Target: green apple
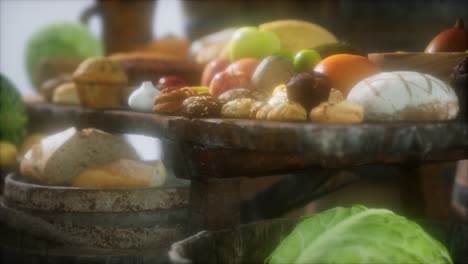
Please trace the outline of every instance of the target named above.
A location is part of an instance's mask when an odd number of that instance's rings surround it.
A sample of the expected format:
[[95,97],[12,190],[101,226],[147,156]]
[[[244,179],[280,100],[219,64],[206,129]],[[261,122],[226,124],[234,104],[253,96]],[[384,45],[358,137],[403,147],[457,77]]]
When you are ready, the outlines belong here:
[[293,63],[296,72],[305,72],[312,71],[316,64],[317,64],[321,61],[321,57],[320,54],[316,51],[312,49],[305,49],[296,53]]
[[281,48],[281,49],[274,53],[272,54],[281,57],[288,60],[292,62],[294,59],[294,54],[291,50],[283,48]]
[[279,39],[274,32],[260,30],[255,27],[242,27],[237,30],[233,35],[230,42],[230,57],[231,61],[235,61],[244,58],[256,58],[261,59],[272,54],[276,52],[281,49],[281,44]]

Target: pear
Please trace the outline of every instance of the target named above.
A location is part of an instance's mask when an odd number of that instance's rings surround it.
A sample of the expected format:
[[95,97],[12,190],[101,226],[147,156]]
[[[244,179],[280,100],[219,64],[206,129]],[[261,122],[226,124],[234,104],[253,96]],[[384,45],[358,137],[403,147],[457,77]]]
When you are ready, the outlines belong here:
[[281,47],[290,50],[295,53],[303,49],[312,48],[325,44],[338,43],[337,38],[330,32],[321,26],[309,22],[298,20],[278,20],[262,24],[259,27],[260,30],[275,32],[281,42]]

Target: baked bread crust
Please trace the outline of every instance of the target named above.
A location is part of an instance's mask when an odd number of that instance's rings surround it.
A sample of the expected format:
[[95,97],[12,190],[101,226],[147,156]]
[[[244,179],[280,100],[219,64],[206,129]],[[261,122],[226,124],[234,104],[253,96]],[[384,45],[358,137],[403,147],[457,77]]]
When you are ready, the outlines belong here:
[[182,108],[182,104],[184,100],[197,94],[194,91],[188,87],[184,87],[176,90],[166,90],[161,93],[154,98],[154,102],[153,111],[163,113],[179,113]]
[[184,100],[182,104],[182,115],[189,117],[214,117],[219,116],[222,106],[220,102],[215,98],[211,96],[193,96]]
[[400,71],[394,72],[385,72],[372,76],[361,81],[353,87],[346,99],[363,106],[365,114],[365,119],[373,121],[413,121],[446,120],[453,119],[457,116],[459,109],[459,102],[457,96],[454,91],[449,85],[438,79],[429,75],[416,72]]
[[68,185],[72,179],[81,173],[81,171],[88,167],[107,163],[111,161],[123,158],[135,160],[139,159],[137,154],[131,145],[121,138],[99,130],[91,128],[79,131],[74,128],[70,128],[64,131],[45,138],[26,152],[20,164],[20,169],[21,175],[34,179],[40,183],[50,185]]

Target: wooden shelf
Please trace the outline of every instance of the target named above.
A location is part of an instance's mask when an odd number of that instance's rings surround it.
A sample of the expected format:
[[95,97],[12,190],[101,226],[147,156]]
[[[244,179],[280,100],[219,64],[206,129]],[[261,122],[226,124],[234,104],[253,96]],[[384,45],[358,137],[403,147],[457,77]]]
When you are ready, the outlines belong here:
[[131,133],[161,138],[168,153],[165,157],[183,166],[176,166],[176,176],[183,178],[226,178],[242,176],[260,176],[305,170],[316,167],[333,168],[341,168],[378,163],[386,164],[417,163],[459,160],[468,158],[468,124],[460,121],[442,122],[399,123],[367,123],[351,125],[347,124],[321,124],[214,118],[210,119],[191,119],[175,116],[169,116],[152,113],[143,113],[126,110],[95,110],[82,108],[78,106],[66,106],[37,102],[31,102],[27,104],[33,130],[58,130],[73,126],[80,127],[93,127],[114,133]]

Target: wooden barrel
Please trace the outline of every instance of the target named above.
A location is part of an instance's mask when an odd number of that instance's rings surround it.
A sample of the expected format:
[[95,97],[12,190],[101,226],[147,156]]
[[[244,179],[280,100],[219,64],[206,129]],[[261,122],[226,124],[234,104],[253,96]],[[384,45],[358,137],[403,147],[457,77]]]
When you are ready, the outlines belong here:
[[[265,260],[277,246],[293,229],[300,220],[300,218],[284,218],[267,221],[262,221],[233,228],[216,231],[203,231],[173,244],[169,253],[171,263],[263,263]],[[443,224],[435,221],[422,220],[417,222],[435,238],[444,244],[448,249],[453,259],[454,263],[466,263],[468,260],[468,245],[465,241],[468,236],[468,226]]]
[[[14,237],[16,233],[21,237],[23,232],[29,237],[37,237],[41,240],[51,241],[61,247],[51,247],[46,243],[46,254],[58,255],[103,256],[137,256],[149,251],[153,254],[157,252],[164,255],[171,243],[184,237],[188,211],[189,190],[187,186],[177,186],[170,183],[162,187],[150,188],[106,189],[77,188],[53,186],[45,186],[32,183],[17,175],[11,174],[5,179],[4,194],[4,199],[0,213],[0,222],[8,226]],[[8,252],[35,250],[40,254],[45,254],[37,249],[37,245],[32,246],[23,244],[25,240],[6,236],[1,238],[2,246],[8,248]]]

